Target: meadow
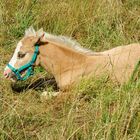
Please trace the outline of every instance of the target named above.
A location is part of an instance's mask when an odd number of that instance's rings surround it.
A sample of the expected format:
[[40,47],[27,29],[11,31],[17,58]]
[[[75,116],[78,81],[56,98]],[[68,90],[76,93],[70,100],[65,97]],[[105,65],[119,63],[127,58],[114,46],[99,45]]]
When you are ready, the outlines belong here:
[[[45,82],[46,77],[53,77],[40,68],[35,69],[35,75],[26,81],[14,83],[3,78],[3,70],[7,62],[9,61],[18,41],[24,36],[25,29],[32,25],[33,25],[36,30],[42,27],[47,32],[57,35],[62,35],[71,37],[79,42],[83,47],[88,48],[94,51],[103,51],[121,45],[140,42],[140,0],[21,0],[0,0],[0,140],[140,140],[140,86],[139,82],[123,85],[118,85],[106,79],[106,77],[83,79],[79,85],[65,93],[63,93],[57,97],[46,100],[41,100],[40,96],[43,91],[47,90],[51,92],[55,89],[55,85],[48,85],[46,81]],[[43,81],[38,82],[39,78]],[[34,81],[38,84],[33,85]]]

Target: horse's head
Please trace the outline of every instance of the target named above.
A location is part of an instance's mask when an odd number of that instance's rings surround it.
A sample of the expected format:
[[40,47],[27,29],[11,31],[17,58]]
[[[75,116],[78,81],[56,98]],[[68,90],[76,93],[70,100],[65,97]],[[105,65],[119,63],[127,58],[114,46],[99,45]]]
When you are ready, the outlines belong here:
[[33,70],[33,66],[36,65],[38,52],[38,47],[37,45],[39,41],[44,35],[43,29],[36,32],[35,31],[33,28],[34,27],[31,27],[25,31],[25,36],[19,41],[12,57],[7,66],[5,67],[4,74],[5,77],[14,81],[17,79],[22,80],[26,79],[32,74]]

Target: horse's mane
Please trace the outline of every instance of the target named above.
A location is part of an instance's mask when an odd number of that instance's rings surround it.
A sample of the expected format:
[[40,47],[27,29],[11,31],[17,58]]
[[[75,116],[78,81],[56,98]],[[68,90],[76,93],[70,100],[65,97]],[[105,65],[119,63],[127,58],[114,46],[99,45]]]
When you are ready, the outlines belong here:
[[96,53],[89,49],[85,48],[82,47],[78,42],[74,40],[69,37],[64,36],[60,35],[58,36],[47,33],[45,33],[45,38],[48,40],[56,42],[60,44],[63,44],[63,47],[69,47],[75,51],[81,53],[89,55],[95,55]]
[[84,48],[76,41],[71,39],[71,38],[64,36],[59,35],[59,36],[54,35],[44,32],[42,28],[36,32],[32,26],[28,29],[26,30],[25,31],[25,36],[34,36],[38,35],[39,36],[45,33],[45,39],[50,40],[52,42],[62,44],[62,47],[68,48],[68,47],[74,51],[88,55],[98,55],[100,54],[92,51],[92,50],[85,48]]

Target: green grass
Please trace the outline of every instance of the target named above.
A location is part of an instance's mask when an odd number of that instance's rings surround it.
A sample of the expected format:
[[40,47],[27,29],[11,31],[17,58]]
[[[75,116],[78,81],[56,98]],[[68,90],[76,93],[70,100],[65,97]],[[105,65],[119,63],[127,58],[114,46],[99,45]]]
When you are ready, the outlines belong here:
[[[140,84],[135,84],[118,86],[114,83],[107,81],[105,77],[97,78],[99,79],[92,78],[88,80],[83,79],[80,84],[66,94],[65,93],[55,98],[42,102],[40,98],[41,91],[47,90],[47,85],[43,87],[38,87],[35,89],[24,88],[24,85],[33,83],[36,80],[41,77],[45,77],[45,72],[40,68],[36,70],[36,75],[32,78],[24,82],[18,83],[13,86],[16,88],[22,88],[23,90],[19,92],[12,90],[11,82],[4,79],[2,75],[4,66],[9,60],[14,50],[19,39],[23,37],[25,29],[32,25],[37,29],[43,27],[45,31],[58,35],[60,34],[73,37],[75,39],[82,45],[95,51],[100,51],[112,48],[116,46],[137,42],[140,42],[140,0],[58,0],[7,0],[8,1],[2,0],[0,2],[0,79],[0,140],[25,140],[84,140],[136,140],[140,140]],[[50,86],[48,90],[53,90]]]

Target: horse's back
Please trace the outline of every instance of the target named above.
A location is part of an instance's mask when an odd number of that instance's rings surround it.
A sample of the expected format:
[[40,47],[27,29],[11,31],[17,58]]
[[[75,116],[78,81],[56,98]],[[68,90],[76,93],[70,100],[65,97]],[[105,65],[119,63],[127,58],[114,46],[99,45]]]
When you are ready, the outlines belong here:
[[116,78],[117,76],[118,81],[122,82],[120,83],[128,81],[134,70],[136,65],[140,59],[140,44],[129,44],[131,45],[120,46],[111,50],[105,53],[108,54],[110,56],[111,62],[113,65],[113,70],[115,74]]
[[116,55],[126,53],[131,53],[136,52],[140,54],[140,44],[138,43],[134,43],[132,44],[120,46],[118,46],[112,49],[102,52],[103,54],[112,55]]

